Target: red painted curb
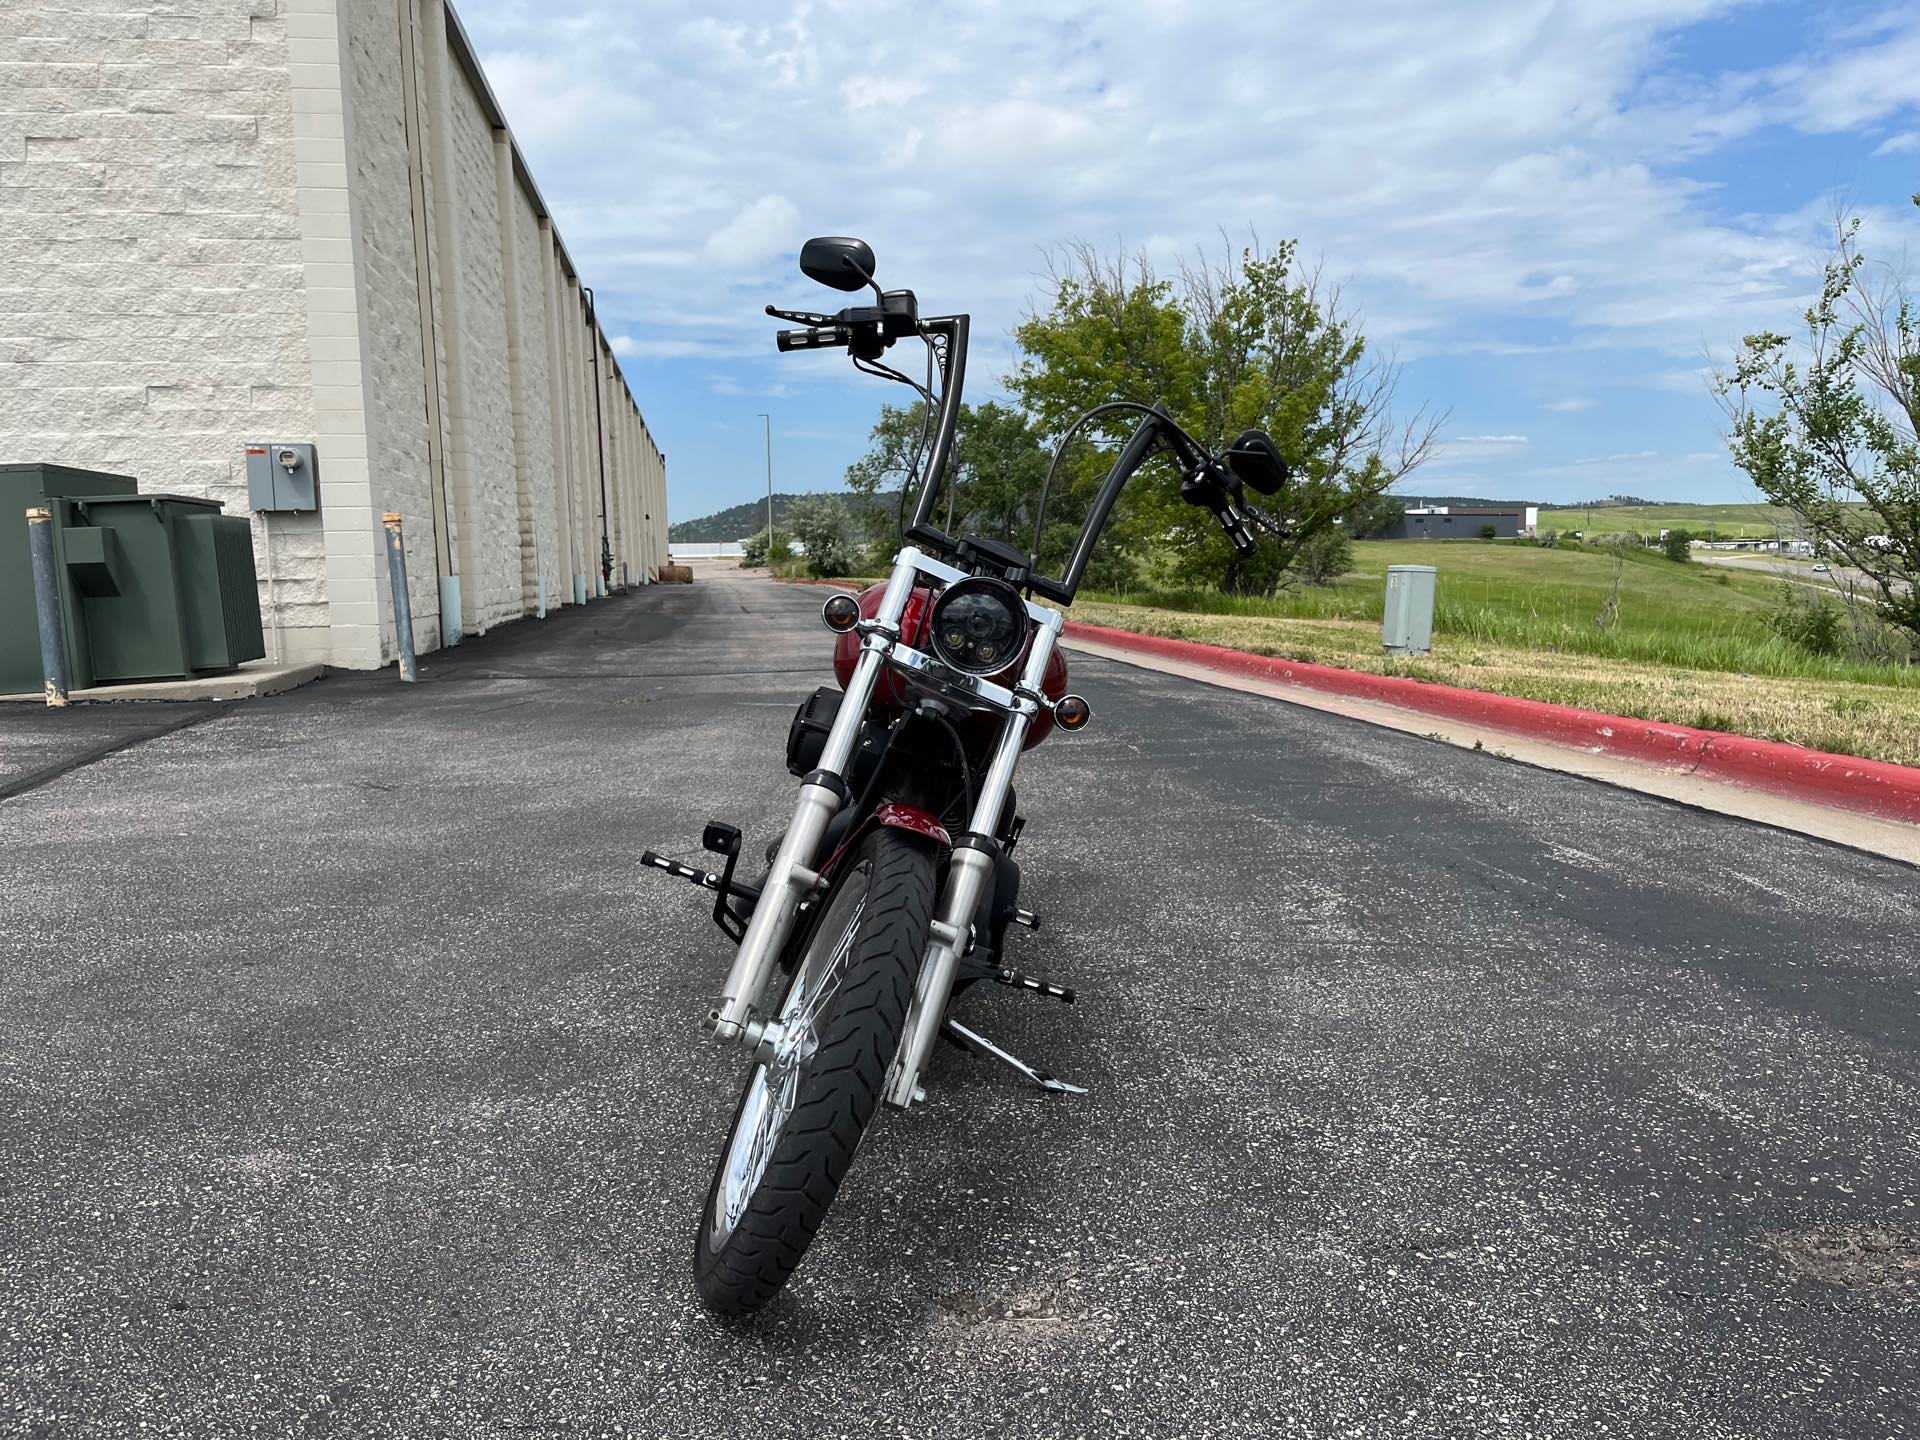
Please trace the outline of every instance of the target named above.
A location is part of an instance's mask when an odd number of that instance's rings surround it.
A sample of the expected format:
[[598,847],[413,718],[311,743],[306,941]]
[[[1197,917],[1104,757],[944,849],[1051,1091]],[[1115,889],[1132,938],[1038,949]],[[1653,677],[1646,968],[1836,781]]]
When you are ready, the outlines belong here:
[[1366,698],[1595,751],[1690,769],[1693,773],[1742,784],[1788,797],[1920,823],[1920,769],[1807,749],[1785,743],[1601,713],[1573,707],[1248,653],[1223,647],[1067,621],[1066,635],[1280,683]]

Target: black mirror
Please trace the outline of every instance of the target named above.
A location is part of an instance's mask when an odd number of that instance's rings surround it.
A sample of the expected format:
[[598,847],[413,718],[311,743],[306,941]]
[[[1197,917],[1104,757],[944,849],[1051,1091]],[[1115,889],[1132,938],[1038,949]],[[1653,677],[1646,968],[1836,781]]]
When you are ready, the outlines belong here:
[[1263,431],[1251,429],[1242,433],[1227,453],[1228,463],[1234,475],[1245,485],[1266,496],[1275,495],[1285,487],[1290,475],[1289,468],[1272,438]]
[[800,268],[805,275],[821,284],[844,291],[855,291],[865,288],[872,280],[876,267],[873,251],[863,240],[847,237],[816,237],[805,242],[800,257]]

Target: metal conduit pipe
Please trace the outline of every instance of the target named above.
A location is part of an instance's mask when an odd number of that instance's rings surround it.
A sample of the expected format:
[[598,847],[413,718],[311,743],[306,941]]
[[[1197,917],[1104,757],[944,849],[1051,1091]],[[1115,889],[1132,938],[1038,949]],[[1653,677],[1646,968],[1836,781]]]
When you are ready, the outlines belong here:
[[602,552],[601,557],[603,591],[612,589],[613,563],[610,541],[606,465],[606,444],[601,389],[600,341],[593,289],[583,285],[581,289],[585,300],[593,364],[598,466],[601,501]]

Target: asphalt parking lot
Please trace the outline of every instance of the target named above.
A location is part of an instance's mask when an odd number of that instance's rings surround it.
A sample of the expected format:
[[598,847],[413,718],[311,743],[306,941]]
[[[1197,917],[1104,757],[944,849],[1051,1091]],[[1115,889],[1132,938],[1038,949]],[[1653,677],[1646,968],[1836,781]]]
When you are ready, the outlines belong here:
[[699,1034],[728,955],[695,890],[636,865],[642,847],[691,853],[709,815],[769,837],[791,802],[781,751],[793,704],[828,676],[818,591],[710,577],[512,626],[428,660],[426,684],[347,676],[242,705],[0,711],[0,1431],[8,1435],[1251,1436],[1892,1436],[1920,1433],[1920,885],[1901,864],[1267,700],[1092,659],[1073,662],[1095,722],[1036,751],[1021,775],[1028,901],[1047,921],[1021,963],[1081,987],[1079,1005],[970,992],[970,1023],[1093,1092],[1046,1098],[973,1056],[942,1055],[924,1108],[880,1121],[791,1290],[752,1325],[728,1330],[698,1309],[687,1272],[691,1229],[741,1067]]

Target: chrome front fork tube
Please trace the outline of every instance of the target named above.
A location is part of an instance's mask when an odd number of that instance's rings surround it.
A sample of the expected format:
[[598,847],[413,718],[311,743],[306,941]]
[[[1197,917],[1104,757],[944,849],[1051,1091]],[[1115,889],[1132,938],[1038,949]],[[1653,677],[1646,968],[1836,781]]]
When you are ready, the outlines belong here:
[[899,556],[826,741],[816,776],[832,777],[823,781],[811,776],[802,786],[794,817],[778,847],[716,1007],[707,1018],[706,1027],[719,1037],[754,1052],[768,1039],[769,1018],[753,1012],[790,932],[801,900],[817,882],[818,851],[829,824],[843,803],[844,773],[872,697],[915,581],[918,552],[907,548]]
[[[992,887],[994,860],[989,851],[961,846],[954,849],[927,951],[905,1023],[903,1040],[883,1098],[889,1106],[905,1110],[915,1098],[920,1074],[938,1036],[952,992],[960,960],[971,947],[976,918]],[[969,835],[988,838],[997,835],[1013,776],[1039,705],[1035,700],[1064,623],[1059,612],[1049,612],[1050,620],[1037,629],[1020,685],[1020,711],[1008,716],[970,820]]]

